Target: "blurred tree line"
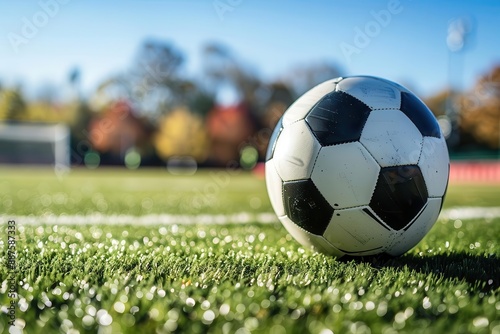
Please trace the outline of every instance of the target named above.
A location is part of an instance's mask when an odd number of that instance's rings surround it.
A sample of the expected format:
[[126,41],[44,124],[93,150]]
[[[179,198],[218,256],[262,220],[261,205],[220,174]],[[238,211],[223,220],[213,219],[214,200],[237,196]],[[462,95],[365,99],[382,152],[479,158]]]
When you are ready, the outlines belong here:
[[[258,71],[238,58],[225,46],[218,43],[209,43],[203,47],[201,72],[194,77],[187,75],[184,67],[186,55],[171,43],[159,40],[145,40],[128,69],[101,82],[92,94],[84,97],[80,92],[80,73],[77,68],[68,75],[68,97],[60,100],[49,86],[37,98],[27,99],[20,87],[0,87],[0,121],[13,122],[66,123],[71,129],[71,158],[73,164],[95,163],[100,164],[125,164],[129,161],[136,161],[135,165],[163,165],[167,163],[181,165],[187,162],[207,166],[225,166],[238,164],[249,169],[259,160],[263,160],[271,133],[280,116],[297,97],[318,83],[344,74],[335,63],[319,62],[293,68],[279,80],[267,83],[257,75]],[[443,91],[426,99],[426,103],[441,121],[447,116],[451,104],[458,111],[458,141],[453,143],[450,152],[500,149],[500,67],[495,67],[477,81],[472,91],[462,92]]]
[[461,92],[446,90],[442,91],[424,100],[439,120],[446,118],[449,108],[454,108],[456,111],[457,134],[456,139],[450,147],[450,153],[457,156],[464,154],[471,156],[492,156],[497,157],[500,149],[500,64],[492,68],[485,74],[481,76],[469,91]]

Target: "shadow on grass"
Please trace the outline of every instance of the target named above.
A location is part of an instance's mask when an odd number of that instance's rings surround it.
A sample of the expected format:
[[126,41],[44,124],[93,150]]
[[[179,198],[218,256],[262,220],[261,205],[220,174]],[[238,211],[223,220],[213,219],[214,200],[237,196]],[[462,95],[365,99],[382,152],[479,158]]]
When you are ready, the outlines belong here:
[[374,257],[352,258],[346,258],[347,261],[354,260],[368,263],[373,267],[378,269],[387,268],[401,269],[406,267],[421,273],[439,275],[446,279],[464,280],[470,284],[475,288],[483,292],[488,292],[496,290],[500,287],[500,258],[493,254],[480,256],[461,252],[457,253],[418,255],[410,254],[406,254],[400,257],[393,257],[386,255]]

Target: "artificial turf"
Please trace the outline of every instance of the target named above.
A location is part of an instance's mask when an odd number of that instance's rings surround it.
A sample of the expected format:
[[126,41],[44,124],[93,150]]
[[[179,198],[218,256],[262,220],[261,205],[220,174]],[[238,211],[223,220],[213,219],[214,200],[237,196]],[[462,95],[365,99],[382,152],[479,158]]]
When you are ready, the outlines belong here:
[[[192,176],[170,176],[164,171],[125,171],[118,169],[95,171],[74,171],[59,178],[48,170],[21,170],[3,169],[0,178],[0,203],[4,203],[0,229],[0,302],[4,314],[0,317],[0,332],[8,332],[11,281],[16,283],[15,315],[17,324],[28,333],[77,332],[128,333],[345,333],[500,333],[500,267],[499,254],[500,218],[464,219],[440,219],[431,231],[415,248],[399,258],[333,258],[303,248],[290,237],[278,221],[269,223],[186,224],[116,225],[39,225],[22,221],[52,215],[125,214],[140,217],[151,214],[228,214],[236,212],[271,212],[265,189],[264,180],[252,174],[232,171],[204,171]],[[499,205],[500,188],[495,186],[450,185],[444,208]],[[16,271],[9,271],[8,239],[8,220],[16,220]]]

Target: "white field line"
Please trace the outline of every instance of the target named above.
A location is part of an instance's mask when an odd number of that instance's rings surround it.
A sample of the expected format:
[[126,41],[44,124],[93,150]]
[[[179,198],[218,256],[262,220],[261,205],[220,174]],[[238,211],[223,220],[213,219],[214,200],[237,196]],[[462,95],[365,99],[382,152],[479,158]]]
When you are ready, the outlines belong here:
[[[211,214],[189,215],[157,214],[151,214],[142,216],[122,215],[107,215],[98,213],[87,215],[56,215],[28,216],[0,216],[0,223],[15,219],[18,224],[37,225],[43,224],[56,225],[141,225],[205,224],[231,224],[258,223],[265,224],[278,222],[276,215],[270,212],[257,214],[246,212],[239,212],[241,213],[212,215]],[[500,207],[457,207],[444,210],[441,213],[439,219],[463,220],[472,219],[490,219],[500,217]]]
[[140,216],[126,215],[107,215],[98,213],[87,215],[54,215],[28,216],[0,217],[0,222],[13,219],[19,224],[37,225],[41,224],[58,225],[150,225],[170,225],[177,224],[181,225],[196,224],[221,224],[221,225],[234,223],[238,224],[249,223],[274,223],[279,221],[274,213],[264,213],[254,214],[246,212],[231,214],[219,214],[213,215],[209,214],[191,215],[159,214],[152,214]]
[[445,219],[454,220],[461,219],[459,220],[476,219],[491,219],[500,217],[500,207],[456,207],[443,210],[440,215],[438,219]]

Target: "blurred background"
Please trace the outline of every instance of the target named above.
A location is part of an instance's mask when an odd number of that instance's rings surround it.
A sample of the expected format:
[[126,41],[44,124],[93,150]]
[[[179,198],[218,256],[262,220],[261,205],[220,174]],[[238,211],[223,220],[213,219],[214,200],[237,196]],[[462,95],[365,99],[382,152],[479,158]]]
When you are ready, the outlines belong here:
[[339,76],[354,75],[376,75],[398,82],[420,96],[434,112],[447,138],[451,157],[456,163],[452,169],[452,178],[487,178],[499,180],[500,134],[500,4],[496,1],[460,1],[448,2],[397,0],[373,1],[259,1],[237,0],[163,1],[121,1],[41,0],[17,2],[0,1],[0,28],[0,164],[53,165],[58,174],[75,167],[95,169],[110,165],[132,169],[155,166],[165,168],[172,174],[190,174],[203,167],[239,167],[253,169],[263,161],[270,134],[282,113],[300,95],[322,81]]

